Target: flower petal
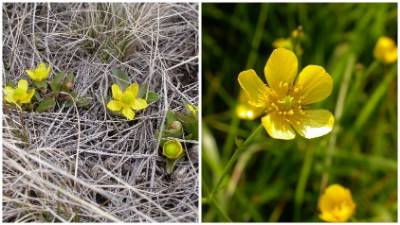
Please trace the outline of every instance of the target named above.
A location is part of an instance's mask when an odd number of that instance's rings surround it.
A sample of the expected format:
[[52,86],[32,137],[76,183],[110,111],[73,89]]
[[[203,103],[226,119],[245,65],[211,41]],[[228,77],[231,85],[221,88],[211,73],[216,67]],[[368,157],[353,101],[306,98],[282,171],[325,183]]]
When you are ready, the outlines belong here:
[[35,92],[35,90],[33,89],[29,90],[20,100],[21,105],[22,104],[25,103],[30,103],[33,96]]
[[122,96],[122,91],[120,87],[116,84],[113,84],[112,87],[112,94],[113,98],[117,100],[121,100]]
[[268,93],[269,93],[269,89],[263,81],[259,78],[254,70],[253,71],[252,69],[241,72],[238,77],[238,81],[241,87],[247,95],[249,104],[253,105],[257,107],[265,107]]
[[111,100],[112,101],[108,102],[107,107],[109,110],[116,112],[120,111],[122,107],[121,103],[119,101]]
[[302,136],[308,139],[319,137],[327,134],[332,131],[334,123],[334,117],[330,111],[326,110],[322,110],[304,110],[305,114],[302,118],[299,119],[295,122],[290,123],[296,131]]
[[264,73],[268,84],[270,88],[278,94],[278,96],[283,97],[287,94],[290,87],[292,87],[294,81],[297,74],[298,66],[298,61],[296,55],[292,51],[282,48],[278,48],[273,51],[266,64],[264,68]]
[[132,109],[136,110],[140,110],[145,108],[148,107],[148,104],[145,99],[139,98],[137,98],[133,100]]
[[248,96],[242,91],[240,91],[239,98],[239,102],[236,108],[236,114],[238,118],[248,120],[253,120],[260,116],[264,111],[264,109],[260,107],[256,107],[248,103]]
[[15,89],[10,86],[6,86],[6,88],[5,86],[3,90],[4,94],[4,97],[5,101],[9,103],[13,103],[14,102],[13,98],[13,94]]
[[302,104],[309,104],[321,101],[330,95],[332,91],[333,85],[333,81],[330,75],[325,71],[323,67],[314,65],[309,65],[303,69],[300,73],[295,85],[295,89],[298,88],[300,93],[303,98],[302,100]]
[[29,77],[33,80],[36,80],[36,78],[33,71],[31,70],[25,70],[25,71]]
[[135,116],[135,114],[133,110],[129,108],[123,108],[122,110],[122,114],[129,120],[133,120]]
[[22,79],[18,81],[17,89],[20,89],[22,93],[23,92],[26,92],[28,89],[28,81],[24,79]]
[[36,69],[35,72],[35,74],[38,80],[43,80],[47,78],[50,72],[51,68],[51,66],[49,66],[47,67],[45,63],[40,63]]
[[288,123],[280,118],[279,116],[275,115],[274,116],[273,112],[262,118],[262,123],[264,127],[268,133],[272,138],[278,139],[282,139],[287,140],[294,139],[296,135],[294,131]]
[[129,92],[136,98],[138,94],[139,90],[139,85],[138,83],[134,83],[130,85],[129,85],[126,90],[127,91]]

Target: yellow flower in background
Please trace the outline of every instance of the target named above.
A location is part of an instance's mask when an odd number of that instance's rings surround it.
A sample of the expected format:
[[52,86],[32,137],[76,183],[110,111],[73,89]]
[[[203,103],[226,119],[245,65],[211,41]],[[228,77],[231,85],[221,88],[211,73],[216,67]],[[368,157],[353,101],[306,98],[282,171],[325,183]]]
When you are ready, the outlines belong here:
[[148,105],[145,99],[138,98],[139,86],[136,82],[127,87],[123,92],[120,87],[116,84],[112,84],[112,94],[113,100],[109,101],[107,105],[108,109],[115,112],[120,112],[129,120],[133,120],[135,116],[134,110],[138,110],[145,109]]
[[319,216],[322,220],[330,222],[344,222],[348,220],[354,213],[356,205],[353,201],[351,193],[348,189],[341,186],[342,185],[334,184],[326,188],[323,193],[319,200],[318,206],[321,212]]
[[291,50],[293,50],[293,45],[291,39],[292,38],[279,38],[275,40],[272,45],[273,45],[274,48],[285,48]]
[[36,90],[32,89],[28,90],[28,81],[24,79],[18,80],[18,84],[16,88],[14,88],[10,86],[6,86],[3,91],[4,93],[4,100],[9,103],[12,103],[18,105],[29,103],[30,103],[33,96]]
[[240,73],[238,79],[240,85],[247,95],[249,99],[248,103],[255,107],[262,108],[265,115],[262,119],[262,123],[267,132],[272,138],[289,140],[294,139],[296,135],[295,131],[302,136],[309,139],[319,137],[329,133],[332,129],[334,124],[334,118],[331,112],[327,110],[317,109],[307,109],[308,105],[323,100],[331,94],[333,83],[331,76],[325,71],[323,67],[315,65],[309,65],[302,70],[296,79],[298,68],[298,63],[296,55],[291,51],[283,48],[279,48],[274,50],[267,62],[264,69],[264,73],[269,86],[265,85],[262,80],[258,77],[255,71],[251,69]]
[[40,63],[35,69],[31,70],[25,70],[25,71],[28,75],[33,81],[41,81],[47,79],[51,70],[51,66],[46,66],[46,64],[42,63]]
[[245,92],[241,91],[240,90],[239,99],[239,103],[236,108],[236,116],[237,114],[238,118],[248,120],[253,120],[260,116],[264,110],[260,107],[256,107],[248,103],[249,99]]
[[395,43],[391,38],[387,37],[383,36],[385,37],[380,37],[377,42],[374,49],[374,57],[379,60],[383,62],[388,64],[396,62],[397,58],[397,47]]

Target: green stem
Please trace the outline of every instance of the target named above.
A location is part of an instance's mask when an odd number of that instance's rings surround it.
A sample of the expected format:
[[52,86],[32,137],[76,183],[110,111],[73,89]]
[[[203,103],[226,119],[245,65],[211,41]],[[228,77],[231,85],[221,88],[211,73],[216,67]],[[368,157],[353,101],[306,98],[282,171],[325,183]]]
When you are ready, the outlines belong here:
[[306,153],[302,168],[301,170],[300,177],[297,184],[295,195],[295,216],[294,214],[295,221],[300,221],[301,210],[302,204],[304,197],[304,193],[307,181],[310,171],[312,164],[314,152],[314,147],[310,147],[312,148],[306,150]]
[[256,136],[259,132],[259,131],[263,129],[263,125],[259,125],[252,133],[235,151],[224,168],[220,178],[219,179],[217,183],[211,192],[209,196],[209,199],[214,199],[214,197],[219,188],[222,183],[224,179],[227,175],[234,163],[237,159],[239,156],[241,152]]
[[351,77],[353,73],[354,66],[356,58],[353,54],[348,57],[348,63],[345,72],[344,77],[341,83],[339,93],[336,104],[335,111],[335,126],[330,137],[329,142],[326,159],[325,162],[325,166],[321,181],[320,189],[321,193],[324,188],[325,188],[328,183],[329,177],[329,169],[332,162],[332,158],[336,143],[337,136],[337,132],[335,128],[340,122],[341,117],[343,113],[344,106]]

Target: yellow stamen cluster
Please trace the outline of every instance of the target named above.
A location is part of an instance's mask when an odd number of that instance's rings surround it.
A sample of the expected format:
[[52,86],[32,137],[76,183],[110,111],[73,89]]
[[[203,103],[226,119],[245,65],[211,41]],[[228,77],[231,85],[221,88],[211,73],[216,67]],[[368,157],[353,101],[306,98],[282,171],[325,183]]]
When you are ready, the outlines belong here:
[[[266,109],[266,113],[272,113],[279,116],[284,120],[289,123],[293,123],[300,124],[300,121],[305,114],[306,114],[303,109],[302,102],[305,98],[300,94],[303,88],[299,87],[295,87],[291,90],[289,90],[289,94],[283,97],[279,97],[277,93],[272,90],[269,99],[270,104]],[[285,82],[280,82],[279,87],[282,88],[287,89],[289,83]]]

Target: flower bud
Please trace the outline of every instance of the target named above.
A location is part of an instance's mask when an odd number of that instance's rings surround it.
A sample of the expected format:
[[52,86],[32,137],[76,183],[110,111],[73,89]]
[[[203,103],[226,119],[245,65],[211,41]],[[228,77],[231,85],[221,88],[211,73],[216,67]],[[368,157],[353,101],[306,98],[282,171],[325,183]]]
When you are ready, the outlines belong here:
[[71,90],[73,87],[73,82],[66,82],[64,85],[64,86],[66,89]]
[[167,157],[169,159],[175,160],[179,158],[183,155],[183,150],[182,146],[180,142],[175,140],[168,140],[170,141],[166,141],[163,146],[163,155]]

